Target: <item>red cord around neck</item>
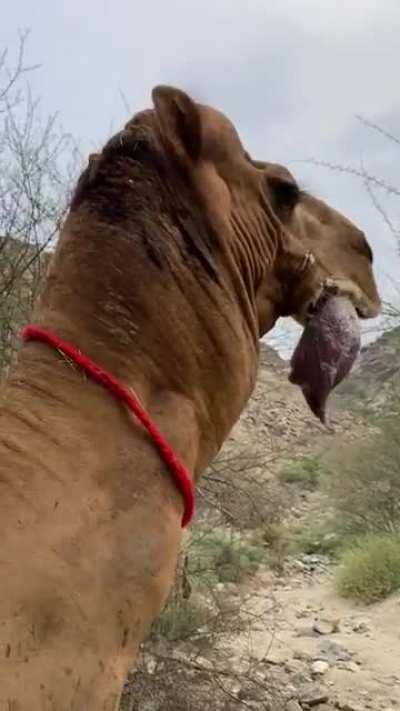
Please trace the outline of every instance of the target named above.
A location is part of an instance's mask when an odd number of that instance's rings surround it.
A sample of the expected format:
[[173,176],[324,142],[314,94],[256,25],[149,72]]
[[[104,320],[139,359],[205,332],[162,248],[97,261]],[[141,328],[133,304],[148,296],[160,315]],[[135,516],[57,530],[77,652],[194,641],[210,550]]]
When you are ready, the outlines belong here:
[[181,493],[184,500],[185,507],[182,519],[182,527],[187,526],[194,514],[194,488],[191,476],[185,466],[165,439],[155,424],[140,403],[136,395],[120,383],[116,378],[79,351],[74,345],[64,341],[46,329],[39,326],[29,325],[22,332],[21,336],[24,341],[40,341],[59,351],[64,354],[74,362],[94,381],[100,384],[106,389],[118,400],[124,403],[146,429],[154,443],[171,474],[174,482]]

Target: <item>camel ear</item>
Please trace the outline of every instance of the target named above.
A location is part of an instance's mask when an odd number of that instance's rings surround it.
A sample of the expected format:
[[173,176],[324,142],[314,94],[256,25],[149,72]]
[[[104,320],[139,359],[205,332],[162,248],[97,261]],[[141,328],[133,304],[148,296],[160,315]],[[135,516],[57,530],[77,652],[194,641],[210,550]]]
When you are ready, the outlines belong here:
[[180,159],[188,156],[194,161],[199,158],[201,146],[201,119],[198,107],[194,101],[183,91],[167,86],[156,86],[152,92],[152,97],[163,140],[175,153]]

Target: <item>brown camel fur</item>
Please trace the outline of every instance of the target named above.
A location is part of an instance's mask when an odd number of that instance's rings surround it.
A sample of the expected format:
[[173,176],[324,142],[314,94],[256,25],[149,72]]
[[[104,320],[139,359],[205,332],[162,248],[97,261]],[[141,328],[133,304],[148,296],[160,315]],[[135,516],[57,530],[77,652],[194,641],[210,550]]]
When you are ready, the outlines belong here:
[[[133,390],[196,479],[217,453],[253,390],[257,369],[259,337],[272,328],[279,316],[289,314],[304,322],[329,278],[353,300],[361,316],[376,316],[380,303],[372,274],[370,249],[362,233],[323,202],[301,192],[290,174],[278,166],[253,162],[243,149],[234,127],[221,113],[192,101],[185,93],[162,86],[153,91],[154,109],[139,114],[91,160],[80,180],[33,320],[73,343]],[[3,391],[0,418],[2,552],[0,560],[0,711],[116,711],[123,683],[147,629],[164,604],[172,583],[181,537],[182,499],[147,434],[109,393],[87,379],[70,361],[42,343],[26,343]]]

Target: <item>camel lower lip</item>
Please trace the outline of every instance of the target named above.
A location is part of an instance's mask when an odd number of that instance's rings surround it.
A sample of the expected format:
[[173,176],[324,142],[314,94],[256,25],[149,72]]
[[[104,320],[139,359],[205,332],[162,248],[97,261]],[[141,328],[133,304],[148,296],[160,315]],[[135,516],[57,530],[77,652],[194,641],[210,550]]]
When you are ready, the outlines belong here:
[[291,359],[291,371],[288,379],[300,387],[311,410],[323,423],[327,423],[326,405],[330,393],[349,373],[359,352],[361,343],[359,321],[355,307],[348,297],[324,294],[315,307],[315,312],[309,319],[298,344]]

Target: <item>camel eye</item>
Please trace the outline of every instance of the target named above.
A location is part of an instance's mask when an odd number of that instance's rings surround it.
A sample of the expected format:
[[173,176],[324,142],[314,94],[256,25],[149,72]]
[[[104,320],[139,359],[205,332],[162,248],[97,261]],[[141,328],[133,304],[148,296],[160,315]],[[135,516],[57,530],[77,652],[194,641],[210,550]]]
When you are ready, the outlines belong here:
[[300,190],[296,182],[285,178],[277,177],[269,177],[268,181],[270,189],[274,209],[280,217],[289,217],[296,206],[300,198]]

